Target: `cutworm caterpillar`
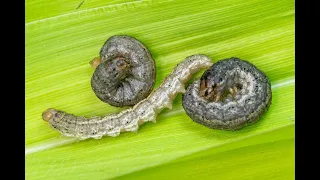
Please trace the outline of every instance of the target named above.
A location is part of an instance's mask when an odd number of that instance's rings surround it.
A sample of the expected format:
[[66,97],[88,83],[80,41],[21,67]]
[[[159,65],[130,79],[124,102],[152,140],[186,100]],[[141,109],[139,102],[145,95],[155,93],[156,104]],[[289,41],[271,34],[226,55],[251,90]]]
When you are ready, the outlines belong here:
[[91,79],[91,86],[96,96],[102,101],[116,107],[131,106],[146,98],[152,91],[155,81],[156,75],[155,62],[146,46],[136,39],[132,37],[124,35],[116,35],[109,38],[102,47],[100,51],[100,58],[94,58],[90,63],[95,69],[94,73]]
[[139,126],[144,123],[149,121],[156,122],[156,116],[165,108],[172,109],[172,103],[178,93],[182,93],[185,92],[185,83],[191,78],[193,74],[203,69],[207,69],[213,64],[211,59],[204,55],[192,55],[187,58],[176,66],[172,72],[168,75],[159,87],[152,92],[149,96],[133,106],[133,107],[124,110],[117,114],[111,114],[101,117],[97,116],[88,118],[80,116],[76,116],[63,111],[50,108],[43,112],[42,115],[43,120],[47,121],[53,129],[59,131],[62,135],[67,136],[76,137],[82,140],[89,138],[99,139],[103,136],[118,136],[120,132],[131,131],[137,131]]
[[182,104],[188,116],[194,121],[198,123],[214,129],[234,130],[239,129],[247,125],[258,121],[261,117],[268,109],[271,103],[272,97],[271,85],[267,76],[255,66],[247,61],[236,58],[230,58],[219,61],[211,66],[208,70],[207,69],[199,80],[197,80],[188,86],[186,91],[182,96]]

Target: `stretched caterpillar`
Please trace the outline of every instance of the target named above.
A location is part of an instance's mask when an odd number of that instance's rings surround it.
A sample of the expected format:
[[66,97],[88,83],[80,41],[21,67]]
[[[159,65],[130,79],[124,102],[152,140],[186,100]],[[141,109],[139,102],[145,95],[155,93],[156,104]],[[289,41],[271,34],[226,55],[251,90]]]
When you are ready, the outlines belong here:
[[152,91],[155,81],[156,75],[155,62],[146,46],[136,39],[126,35],[116,35],[110,37],[101,48],[100,53],[100,58],[94,58],[90,63],[95,70],[91,80],[91,87],[97,97],[102,101],[116,107],[131,106],[146,98]]
[[214,129],[235,130],[239,129],[248,124],[256,123],[260,118],[268,109],[271,103],[272,97],[271,85],[267,76],[255,66],[247,61],[236,58],[230,58],[219,61],[206,70],[200,79],[194,82],[188,86],[186,91],[182,96],[182,104],[188,116],[194,121],[198,123]]
[[159,87],[155,90],[145,99],[136,104],[131,108],[124,110],[117,114],[112,114],[101,117],[96,116],[87,118],[85,117],[72,115],[66,112],[50,108],[43,112],[42,115],[43,120],[47,121],[53,129],[59,131],[62,135],[67,136],[76,137],[82,140],[89,138],[99,139],[106,135],[109,136],[118,136],[120,132],[131,131],[137,131],[139,126],[144,123],[149,121],[156,122],[156,116],[165,108],[172,109],[172,103],[178,93],[182,93],[185,92],[185,84],[191,77],[195,73],[203,69],[207,69],[213,64],[211,59],[204,55],[199,54],[190,56],[176,66],[172,72],[168,75]]

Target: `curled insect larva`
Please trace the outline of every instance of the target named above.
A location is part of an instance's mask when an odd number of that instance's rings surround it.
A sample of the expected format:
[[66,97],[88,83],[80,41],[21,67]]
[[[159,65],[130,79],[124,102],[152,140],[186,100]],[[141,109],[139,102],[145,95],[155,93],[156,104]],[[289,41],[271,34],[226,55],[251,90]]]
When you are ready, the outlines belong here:
[[178,93],[182,93],[185,92],[184,84],[190,79],[193,74],[203,69],[209,68],[212,64],[212,62],[210,58],[204,55],[194,55],[186,58],[183,62],[179,63],[169,75],[165,79],[159,87],[152,92],[149,96],[138,103],[131,108],[124,110],[117,114],[112,114],[101,117],[96,116],[87,118],[85,117],[80,117],[58,110],[51,108],[47,110],[43,113],[43,119],[49,123],[53,129],[59,131],[62,135],[67,136],[76,137],[83,140],[83,139],[92,138],[99,139],[103,136],[118,136],[120,132],[131,131],[137,131],[139,126],[144,123],[149,121],[156,122],[156,116],[165,108],[171,109],[173,101]]
[[94,92],[99,99],[113,106],[120,107],[133,105],[145,98],[150,94],[154,86],[156,74],[155,67],[155,62],[146,46],[136,39],[132,37],[123,35],[119,35],[110,37],[103,46],[100,51],[100,58],[94,58],[90,63],[95,70],[91,80],[91,86]]
[[258,121],[263,114],[267,111],[271,103],[272,95],[270,81],[266,75],[249,62],[235,58],[230,58],[219,61],[206,70],[200,79],[189,85],[182,97],[182,104],[188,116],[194,121],[211,128],[217,129],[234,130],[242,128],[247,124],[250,124]]

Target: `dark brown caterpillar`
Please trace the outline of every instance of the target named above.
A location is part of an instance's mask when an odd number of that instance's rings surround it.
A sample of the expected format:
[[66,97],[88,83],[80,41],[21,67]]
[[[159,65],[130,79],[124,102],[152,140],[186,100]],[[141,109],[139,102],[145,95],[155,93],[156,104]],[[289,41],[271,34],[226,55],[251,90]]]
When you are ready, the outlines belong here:
[[87,117],[76,116],[63,111],[50,108],[43,112],[42,116],[43,120],[47,121],[53,129],[59,131],[62,135],[67,136],[76,137],[82,140],[84,139],[91,138],[99,139],[103,136],[117,136],[124,131],[137,131],[140,124],[142,124],[149,121],[156,122],[157,115],[165,108],[171,109],[173,101],[178,93],[182,93],[185,92],[185,85],[192,75],[200,70],[209,68],[212,64],[212,62],[210,58],[204,55],[193,55],[186,58],[183,62],[179,63],[169,75],[165,79],[159,87],[152,92],[149,96],[138,103],[131,108],[124,110],[117,114],[111,114],[101,117],[98,116],[86,118]]
[[217,129],[234,130],[242,128],[247,124],[257,122],[260,118],[268,109],[271,103],[272,98],[272,94],[270,82],[267,76],[263,72],[247,61],[242,60],[238,58],[231,58],[222,60],[212,65],[209,69],[205,71],[200,80],[198,80],[189,85],[182,97],[183,108],[184,108],[188,116],[194,121],[211,128]]
[[127,106],[131,106],[144,99],[151,93],[155,82],[156,75],[155,62],[146,46],[136,39],[132,37],[124,35],[116,35],[118,36],[113,36],[108,39],[100,50],[100,58],[93,59],[90,63],[96,69],[91,79],[91,86],[94,92],[99,99],[113,106],[120,107]]

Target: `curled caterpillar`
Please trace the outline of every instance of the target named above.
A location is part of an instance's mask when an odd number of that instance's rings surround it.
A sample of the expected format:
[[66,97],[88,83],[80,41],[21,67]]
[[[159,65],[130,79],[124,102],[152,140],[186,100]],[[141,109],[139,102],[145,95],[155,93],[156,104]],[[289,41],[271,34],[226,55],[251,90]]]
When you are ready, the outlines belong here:
[[207,69],[213,64],[211,59],[204,55],[192,55],[187,58],[176,66],[172,72],[168,75],[159,87],[155,90],[145,99],[136,104],[131,108],[124,110],[117,114],[112,114],[101,117],[79,117],[66,112],[50,108],[43,112],[42,118],[50,124],[52,128],[60,132],[62,135],[67,136],[76,137],[82,140],[89,138],[99,139],[103,136],[118,136],[120,132],[129,131],[137,131],[140,124],[142,124],[149,121],[156,122],[156,116],[165,108],[172,109],[172,103],[178,93],[182,93],[185,92],[185,88],[184,84],[190,79],[193,74],[203,69]]
[[237,130],[247,125],[258,121],[263,114],[267,111],[271,103],[272,95],[270,82],[267,76],[253,65],[247,61],[242,60],[238,58],[232,58],[219,61],[206,70],[200,79],[194,82],[188,86],[186,91],[182,96],[182,104],[187,114],[193,121],[214,129]]
[[151,93],[155,82],[156,75],[155,66],[155,62],[146,46],[136,39],[132,37],[124,35],[118,35],[116,36],[111,36],[104,44],[100,51],[100,58],[94,58],[90,63],[92,67],[96,68],[91,79],[91,86],[96,96],[102,101],[116,107],[131,106],[144,99]]

